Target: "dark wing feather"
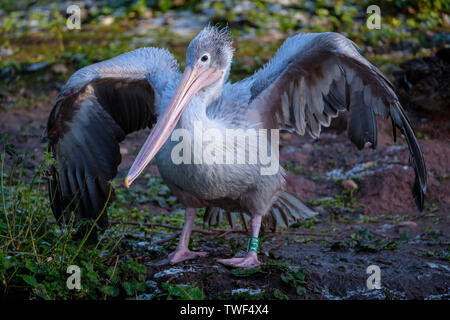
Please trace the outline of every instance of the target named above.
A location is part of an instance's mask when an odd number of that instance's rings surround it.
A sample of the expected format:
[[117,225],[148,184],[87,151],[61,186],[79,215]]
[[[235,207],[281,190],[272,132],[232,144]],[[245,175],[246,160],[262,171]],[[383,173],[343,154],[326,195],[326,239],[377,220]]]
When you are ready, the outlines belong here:
[[[110,60],[95,68],[96,76],[90,78],[80,77],[80,71],[72,76],[59,98],[48,119],[47,132],[49,139],[49,149],[57,163],[50,168],[49,193],[52,210],[58,221],[67,223],[72,212],[75,216],[75,222],[85,219],[89,221],[98,221],[94,230],[94,237],[98,228],[103,231],[108,224],[106,209],[113,199],[114,193],[110,181],[116,176],[121,157],[119,143],[130,133],[154,125],[158,113],[155,102],[155,95],[160,93],[149,82],[144,71],[130,75],[120,75],[124,60],[110,64]],[[171,80],[171,72],[176,73],[178,68],[166,69],[167,80]],[[79,235],[85,234],[87,227],[79,229]],[[79,80],[74,82],[73,77],[79,76]],[[81,74],[86,72],[83,68]],[[132,55],[128,58],[136,57]]]
[[411,126],[390,82],[379,70],[359,54],[355,44],[343,36],[335,33],[297,35],[287,39],[270,62],[252,76],[242,81],[243,88],[250,87],[250,98],[247,116],[250,122],[259,123],[266,128],[279,128],[292,129],[302,135],[308,132],[314,139],[319,137],[322,126],[329,126],[331,119],[338,116],[339,111],[349,110],[348,135],[352,142],[360,149],[369,146],[375,149],[377,142],[377,132],[375,115],[392,118],[395,139],[395,127],[399,128],[405,136],[409,147],[411,163],[416,175],[413,192],[418,208],[422,210],[427,185],[426,170],[423,156]]

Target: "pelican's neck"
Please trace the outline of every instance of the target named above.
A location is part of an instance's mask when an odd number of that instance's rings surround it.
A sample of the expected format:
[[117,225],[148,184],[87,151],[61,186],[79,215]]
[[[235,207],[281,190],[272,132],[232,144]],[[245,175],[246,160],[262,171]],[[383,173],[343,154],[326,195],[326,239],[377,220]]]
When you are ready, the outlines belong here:
[[188,130],[193,128],[193,124],[197,121],[203,121],[207,119],[206,111],[207,107],[220,97],[222,91],[225,75],[213,84],[194,95],[181,116],[178,126],[181,128],[188,129]]

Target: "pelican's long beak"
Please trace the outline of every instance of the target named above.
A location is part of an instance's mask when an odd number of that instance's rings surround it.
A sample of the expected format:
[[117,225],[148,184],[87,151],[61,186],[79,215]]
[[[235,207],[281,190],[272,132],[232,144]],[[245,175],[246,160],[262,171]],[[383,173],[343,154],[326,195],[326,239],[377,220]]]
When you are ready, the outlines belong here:
[[201,89],[210,85],[219,79],[222,73],[213,68],[200,65],[196,63],[193,67],[187,66],[176,90],[167,107],[147,139],[134,162],[125,180],[125,186],[128,188],[131,184],[140,174],[157,153],[167,140],[180,118],[184,110],[193,96]]

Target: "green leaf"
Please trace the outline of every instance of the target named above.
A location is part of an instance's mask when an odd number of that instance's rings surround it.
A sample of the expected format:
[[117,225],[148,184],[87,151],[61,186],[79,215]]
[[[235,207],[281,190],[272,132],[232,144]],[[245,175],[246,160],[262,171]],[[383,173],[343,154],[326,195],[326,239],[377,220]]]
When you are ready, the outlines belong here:
[[199,288],[190,286],[191,285],[180,284],[180,285],[165,283],[161,283],[162,288],[168,292],[168,298],[170,299],[193,300],[204,300],[205,298],[204,294]]
[[135,289],[138,291],[142,292],[146,290],[147,286],[145,282],[139,282],[135,284]]
[[25,267],[29,270],[33,272],[36,272],[37,271],[37,267],[36,263],[32,262],[31,260],[27,260],[25,263]]
[[35,277],[31,275],[21,275],[22,279],[28,284],[34,287],[37,287],[39,285]]
[[113,297],[117,297],[119,295],[120,291],[118,287],[114,286],[106,286],[103,288],[103,292],[106,292],[107,295]]
[[127,281],[122,284],[122,285],[126,292],[128,296],[134,295],[136,286],[135,285],[134,283]]
[[257,268],[249,268],[251,269],[241,268],[233,269],[232,272],[233,275],[239,277],[244,277],[248,276],[261,272],[261,268],[259,267],[255,267]]
[[189,290],[189,294],[190,293],[192,299],[195,300],[204,300],[205,298],[204,294],[203,293],[199,288],[195,287],[194,287]]
[[298,286],[296,289],[297,294],[300,296],[301,296],[306,294],[306,290],[305,287],[301,286]]
[[275,289],[273,293],[274,298],[280,300],[289,300],[288,296],[281,291],[282,290]]
[[107,269],[106,273],[109,277],[111,282],[116,284],[117,283],[119,282],[119,272],[118,268],[114,269],[114,267],[111,267]]
[[300,271],[299,270],[296,274],[296,278],[302,281],[304,281],[305,277],[305,275]]

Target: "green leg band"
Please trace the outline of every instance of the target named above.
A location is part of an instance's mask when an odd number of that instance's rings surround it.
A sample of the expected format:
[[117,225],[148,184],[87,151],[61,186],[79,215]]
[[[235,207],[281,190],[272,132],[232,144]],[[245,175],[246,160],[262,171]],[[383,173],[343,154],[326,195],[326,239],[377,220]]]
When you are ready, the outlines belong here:
[[248,244],[247,251],[248,252],[258,252],[259,248],[259,243],[260,241],[258,237],[250,237]]

